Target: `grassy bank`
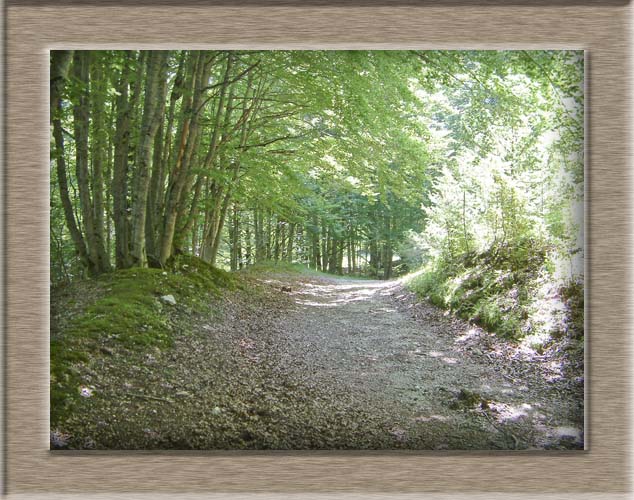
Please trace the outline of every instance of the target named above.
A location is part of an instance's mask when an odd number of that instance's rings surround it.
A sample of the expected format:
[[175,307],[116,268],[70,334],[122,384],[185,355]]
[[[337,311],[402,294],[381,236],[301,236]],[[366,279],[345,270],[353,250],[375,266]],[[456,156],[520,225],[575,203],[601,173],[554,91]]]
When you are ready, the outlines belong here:
[[539,345],[565,335],[578,340],[583,338],[583,283],[571,281],[566,283],[555,280],[547,246],[531,239],[526,239],[513,246],[504,244],[491,247],[482,252],[469,252],[450,258],[439,258],[431,262],[420,271],[406,280],[408,288],[434,304],[508,339],[518,340],[530,337]]
[[241,281],[233,275],[218,269],[197,258],[181,255],[166,269],[126,269],[104,275],[94,280],[86,280],[55,288],[51,290],[50,392],[52,425],[69,413],[88,388],[81,383],[79,365],[97,356],[108,357],[120,349],[134,350],[165,349],[171,345],[174,332],[188,326],[183,319],[191,314],[212,313],[211,299],[220,295],[223,290],[242,286]]

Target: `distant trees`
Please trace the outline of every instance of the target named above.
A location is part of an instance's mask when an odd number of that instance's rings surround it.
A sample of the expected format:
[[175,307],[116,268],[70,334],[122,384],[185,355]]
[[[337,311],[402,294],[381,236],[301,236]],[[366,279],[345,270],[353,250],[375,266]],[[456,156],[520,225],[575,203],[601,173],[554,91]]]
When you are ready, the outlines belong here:
[[[499,53],[450,54],[449,64],[469,67],[456,78],[464,80],[464,85],[447,88],[436,83],[436,89],[443,87],[442,99],[430,89],[424,98],[445,133],[437,141],[437,146],[448,152],[448,157],[433,184],[430,204],[426,209],[427,223],[423,239],[430,255],[449,261],[467,251],[483,251],[492,247],[510,246],[521,252],[524,245],[547,247],[551,258],[555,262],[573,255],[583,259],[582,227],[583,223],[583,53],[576,51],[511,51]],[[583,266],[578,264],[576,273],[583,272]]]
[[[165,266],[176,252],[187,252],[235,270],[263,260],[300,262],[331,273],[364,272],[387,279],[393,275],[395,259],[407,254],[408,234],[422,234],[430,253],[444,248],[451,253],[473,249],[487,241],[511,238],[532,231],[547,231],[569,246],[572,230],[564,213],[569,201],[579,196],[582,179],[582,94],[579,89],[579,54],[574,52],[330,51],[51,51],[51,280],[56,281],[136,266]],[[556,198],[560,187],[566,199]]]

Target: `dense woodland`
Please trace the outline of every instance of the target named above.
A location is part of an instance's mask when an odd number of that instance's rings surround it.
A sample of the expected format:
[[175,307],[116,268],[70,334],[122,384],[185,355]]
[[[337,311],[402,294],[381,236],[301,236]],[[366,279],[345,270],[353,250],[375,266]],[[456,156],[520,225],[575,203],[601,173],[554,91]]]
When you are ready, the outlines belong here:
[[170,51],[51,51],[50,121],[51,447],[83,449],[388,449],[578,449],[583,447],[584,260],[584,98],[583,51],[222,51],[178,50]]
[[563,265],[582,252],[581,219],[573,217],[583,200],[583,53],[569,51],[182,51],[52,51],[51,56],[51,282],[57,283],[131,267],[164,267],[178,253],[193,254],[217,266],[235,270],[263,261],[299,262],[330,273],[364,274],[387,279],[431,261],[507,245],[520,249],[542,243],[550,258],[570,277],[579,271]]

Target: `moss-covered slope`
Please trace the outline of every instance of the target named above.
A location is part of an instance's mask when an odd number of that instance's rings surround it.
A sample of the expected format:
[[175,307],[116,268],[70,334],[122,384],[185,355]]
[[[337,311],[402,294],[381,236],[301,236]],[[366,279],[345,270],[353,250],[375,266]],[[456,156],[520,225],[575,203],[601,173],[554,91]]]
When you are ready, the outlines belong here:
[[133,350],[170,347],[175,329],[186,327],[186,322],[181,321],[183,316],[193,312],[210,313],[211,299],[219,295],[223,289],[234,289],[241,284],[236,277],[216,268],[197,258],[181,255],[165,270],[136,268],[117,271],[94,280],[88,280],[53,289],[51,293],[50,389],[51,425],[68,413],[82,394],[77,365],[96,355],[110,354],[115,346]]
[[552,266],[548,259],[549,247],[529,238],[514,245],[500,244],[493,246],[482,252],[468,252],[451,259],[437,259],[408,281],[408,287],[433,303],[506,338],[517,340],[532,335],[542,334],[555,338],[567,334],[572,338],[583,339],[583,283],[575,282],[564,283],[556,281],[552,275]]

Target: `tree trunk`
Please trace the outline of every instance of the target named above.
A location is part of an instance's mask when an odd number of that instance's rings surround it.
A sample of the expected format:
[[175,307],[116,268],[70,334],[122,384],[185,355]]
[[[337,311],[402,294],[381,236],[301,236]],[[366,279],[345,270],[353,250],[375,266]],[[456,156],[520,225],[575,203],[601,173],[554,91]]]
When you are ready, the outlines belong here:
[[344,252],[345,240],[341,239],[338,241],[337,258],[337,264],[336,268],[337,274],[342,275],[343,275],[343,260]]
[[268,261],[272,260],[272,247],[273,227],[272,214],[270,208],[267,212],[267,227],[265,235],[266,235],[266,260]]
[[[103,234],[103,193],[101,188],[98,196],[101,202],[101,234],[98,233],[95,215],[95,206],[91,197],[91,188],[92,180],[89,169],[90,94],[89,87],[89,79],[91,51],[78,51],[74,53],[73,68],[73,76],[80,87],[77,101],[73,108],[73,116],[75,140],[76,172],[81,214],[84,230],[89,262],[89,267],[92,274],[98,274],[109,271],[109,266],[105,250]],[[99,178],[103,184],[101,164],[99,165]]]
[[279,260],[280,256],[280,245],[281,221],[277,220],[275,224],[273,244],[273,257],[276,264]]
[[[189,178],[189,166],[193,152],[191,149],[187,156],[186,168],[182,168],[179,172],[179,177],[175,181],[173,191],[174,204],[167,203],[170,210],[166,210],[164,238],[161,251],[162,259],[168,257],[178,243],[191,228],[192,223],[198,212],[198,199],[202,187],[203,179],[200,173],[195,185],[192,204],[183,226],[177,232],[176,227],[177,220],[185,217],[186,209],[183,194],[183,189]],[[233,61],[233,54],[228,54],[223,81],[220,91],[219,100],[214,120],[210,145],[203,164],[204,170],[209,170],[212,166],[216,156],[221,129],[220,123],[225,110],[225,102]],[[210,235],[215,233],[219,222],[221,200],[215,202],[216,212],[209,217],[210,224],[203,235],[201,255],[205,260],[210,260],[210,252],[214,242],[210,240]],[[207,84],[209,69],[208,62],[205,65],[201,54],[200,63],[203,69],[202,73],[203,77],[198,79],[197,89],[193,103],[193,110],[196,114],[195,129],[198,138],[198,115],[197,111],[201,106],[204,88]],[[215,193],[217,189],[213,181],[210,192]]]
[[83,266],[90,270],[90,263],[85,242],[77,224],[71,200],[69,195],[62,124],[61,120],[63,111],[62,102],[62,94],[67,78],[73,55],[73,51],[51,51],[50,97],[50,116],[53,132],[55,147],[53,154],[56,161],[56,168],[61,200],[66,222],[77,253]]
[[113,216],[115,231],[115,260],[117,268],[125,268],[130,266],[129,252],[128,200],[127,202],[128,188],[127,178],[128,172],[128,158],[130,143],[131,114],[133,107],[128,98],[129,90],[129,79],[131,71],[130,65],[133,60],[133,55],[131,51],[126,51],[121,74],[116,90],[117,92],[116,109],[117,107],[114,143],[114,152],[113,175],[111,188],[113,203]]
[[319,224],[317,216],[313,214],[312,223],[312,230],[310,231],[311,239],[312,252],[311,259],[311,267],[316,270],[319,270],[321,266],[320,241],[319,240]]
[[239,209],[238,203],[233,202],[232,221],[230,229],[231,250],[230,255],[230,267],[233,272],[238,269],[240,258],[240,238]]
[[347,264],[348,274],[352,273],[353,271],[352,260],[352,244],[350,232],[349,232],[348,236],[346,239],[346,244]]
[[159,124],[162,117],[159,113],[165,99],[166,83],[165,68],[168,56],[168,51],[150,51],[147,66],[146,86],[139,142],[137,148],[134,197],[132,204],[132,226],[131,261],[133,266],[145,267],[147,263],[145,244],[145,226],[147,210],[147,204],[150,180],[150,169],[152,157],[152,147]]
[[255,208],[254,211],[254,227],[255,249],[255,263],[259,263],[265,260],[266,256],[265,243],[264,245],[263,212],[261,208]]
[[296,223],[290,223],[288,229],[286,248],[286,258],[287,262],[292,263],[293,261],[293,246],[295,233]]
[[251,259],[252,259],[252,246],[251,231],[251,227],[247,219],[246,223],[245,240],[245,251],[244,260],[246,265],[249,265],[253,263]]
[[202,69],[202,55],[199,51],[191,55],[188,63],[187,76],[188,82],[184,90],[185,96],[181,105],[181,122],[177,136],[179,141],[175,144],[176,152],[174,165],[171,169],[168,188],[165,197],[165,206],[162,226],[160,246],[157,251],[160,263],[164,265],[173,253],[173,242],[176,229],[177,217],[180,206],[183,189],[187,180],[188,158],[188,147],[193,149],[196,130],[194,111],[194,94],[202,91],[199,86],[198,72]]
[[328,243],[329,237],[328,228],[325,222],[322,220],[321,245],[321,260],[320,264],[321,268],[321,271],[326,272],[328,268]]
[[107,90],[106,82],[100,60],[93,60],[93,66],[91,70],[91,81],[94,82],[92,92],[92,114],[93,136],[91,156],[92,160],[92,179],[93,209],[95,242],[100,272],[107,272],[111,270],[110,260],[106,238],[104,217],[105,213],[104,196],[104,169],[107,162],[107,134],[104,120],[105,108],[105,97]]

